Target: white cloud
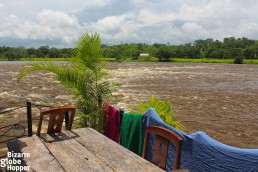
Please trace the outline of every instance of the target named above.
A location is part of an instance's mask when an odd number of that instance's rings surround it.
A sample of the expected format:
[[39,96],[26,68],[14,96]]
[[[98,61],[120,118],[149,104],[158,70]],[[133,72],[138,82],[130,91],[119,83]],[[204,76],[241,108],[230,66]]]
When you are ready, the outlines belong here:
[[142,22],[143,23],[146,25],[153,25],[168,21],[172,20],[174,17],[174,13],[172,13],[154,12],[148,9],[143,9],[139,11],[139,15],[137,16]]
[[183,24],[182,29],[183,33],[188,36],[189,39],[190,37],[190,40],[203,39],[209,38],[209,36],[210,36],[208,31],[200,25],[197,24],[192,22],[187,22]]
[[244,37],[256,39],[258,40],[258,24],[256,23],[247,23],[243,24],[237,27],[236,30],[236,37]]
[[20,39],[45,39],[52,40],[56,39],[61,40],[68,44],[76,41],[83,32],[83,26],[80,25],[77,19],[74,15],[70,15],[66,13],[50,10],[43,10],[36,15],[34,20],[28,21],[24,21],[13,14],[11,14],[1,19],[0,20],[2,24],[0,26],[0,37],[8,37]]
[[[155,42],[164,43],[169,42],[173,44],[187,43],[196,39],[205,39],[207,38],[222,39],[227,36],[244,37],[258,39],[258,23],[257,19],[258,11],[258,2],[254,0],[219,0],[215,1],[201,0],[172,0],[174,1],[166,0],[161,1],[151,0],[126,0],[122,2],[119,0],[93,0],[89,1],[79,0],[58,0],[54,1],[50,0],[12,0],[6,1],[0,0],[0,23],[0,40],[17,40],[17,42],[30,42],[27,40],[45,40],[46,44],[50,41],[54,44],[61,46],[74,46],[74,42],[78,39],[81,34],[85,32],[99,32],[104,43],[137,42],[153,43]],[[5,44],[0,42],[0,46]]]
[[96,29],[99,28],[99,31],[104,32],[108,32],[112,33],[115,32],[119,32],[119,31],[124,23],[124,18],[120,16],[108,16],[103,19],[99,20],[95,23],[94,22],[94,26]]
[[48,25],[54,27],[60,27],[73,26],[77,26],[78,24],[78,22],[75,16],[74,15],[70,15],[66,13],[57,11],[49,10],[44,10],[39,13],[38,13],[36,17],[38,20],[40,24],[44,25]]
[[57,11],[49,10],[44,10],[39,13],[36,17],[38,20],[38,24],[43,28],[39,31],[45,33],[45,36],[51,39],[59,38],[64,40],[65,42],[70,43],[78,38],[81,33],[83,29],[81,25],[79,23],[77,19],[74,15],[70,15],[66,13]]

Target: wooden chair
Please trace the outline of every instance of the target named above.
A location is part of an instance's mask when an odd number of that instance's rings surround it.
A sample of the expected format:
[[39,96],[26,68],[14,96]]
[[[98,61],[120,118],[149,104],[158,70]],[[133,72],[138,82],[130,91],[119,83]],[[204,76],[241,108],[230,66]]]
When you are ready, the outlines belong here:
[[168,153],[169,141],[170,141],[175,144],[176,148],[173,168],[174,170],[180,168],[181,155],[182,143],[182,138],[175,133],[167,129],[157,126],[149,126],[151,127],[146,127],[143,148],[142,157],[147,160],[148,160],[148,147],[150,139],[150,134],[154,134],[155,135],[154,148],[152,160],[152,163],[159,166],[161,168],[165,170],[166,168],[166,164]]
[[37,132],[37,135],[40,136],[41,129],[42,125],[43,117],[45,115],[50,115],[49,118],[48,126],[47,130],[47,134],[61,132],[62,126],[65,117],[66,119],[66,128],[67,130],[71,130],[74,117],[76,109],[74,106],[58,106],[46,110],[42,110],[40,111],[40,115]]

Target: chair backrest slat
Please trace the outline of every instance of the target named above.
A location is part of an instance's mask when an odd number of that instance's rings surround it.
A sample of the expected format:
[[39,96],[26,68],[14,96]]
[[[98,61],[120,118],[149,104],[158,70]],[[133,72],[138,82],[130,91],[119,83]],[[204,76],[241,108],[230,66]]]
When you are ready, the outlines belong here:
[[75,114],[76,108],[73,106],[58,106],[45,110],[41,110],[40,115],[39,123],[38,124],[37,135],[39,136],[41,131],[43,118],[44,115],[50,115],[49,118],[49,120],[47,132],[48,134],[53,133],[61,132],[62,127],[65,116],[67,113],[69,119],[67,129],[70,130],[71,130],[74,116]]
[[143,148],[142,157],[148,160],[148,149],[150,137],[150,134],[154,134],[155,136],[154,149],[153,153],[152,162],[153,163],[158,166],[165,170],[166,168],[166,163],[168,154],[169,142],[170,141],[174,144],[176,148],[175,152],[174,163],[173,169],[179,169],[180,167],[181,156],[182,142],[182,138],[175,133],[167,129],[157,126],[149,126],[151,127],[146,127],[145,131],[145,135]]
[[165,138],[158,135],[156,135],[154,149],[153,157],[152,160],[154,164],[158,164],[161,168],[165,169],[167,158],[168,146],[169,148],[169,143],[168,139]]

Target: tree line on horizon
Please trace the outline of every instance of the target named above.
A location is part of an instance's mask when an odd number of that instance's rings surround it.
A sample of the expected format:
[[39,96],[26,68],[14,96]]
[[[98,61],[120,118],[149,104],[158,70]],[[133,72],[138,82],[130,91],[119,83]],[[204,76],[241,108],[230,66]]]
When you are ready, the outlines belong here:
[[[153,45],[149,45],[144,43],[128,43],[117,45],[110,45],[102,44],[101,49],[105,57],[110,58],[114,58],[117,60],[123,60],[126,58],[130,58],[133,60],[137,60],[140,54],[144,53],[148,54],[153,57],[157,57],[161,61],[168,61],[172,58],[190,58],[195,59],[204,58],[227,59],[243,58],[244,59],[258,59],[258,40],[249,39],[244,37],[242,38],[228,37],[223,39],[223,41],[215,40],[215,42],[212,38],[204,39],[200,39],[196,40],[192,43],[177,45],[164,44],[154,43]],[[47,44],[38,48],[12,47],[0,46],[0,58],[4,58],[10,60],[19,60],[22,58],[34,58],[38,57],[43,58],[67,58],[71,57],[71,53],[75,49],[71,48],[61,48],[49,47]]]

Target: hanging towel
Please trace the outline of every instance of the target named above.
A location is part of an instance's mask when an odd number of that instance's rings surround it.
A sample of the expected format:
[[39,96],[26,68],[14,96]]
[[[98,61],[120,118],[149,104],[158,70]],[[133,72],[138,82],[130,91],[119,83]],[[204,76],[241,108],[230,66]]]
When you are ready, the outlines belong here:
[[120,123],[121,119],[119,110],[116,109],[106,102],[105,101],[104,110],[104,111],[107,122],[106,128],[104,132],[104,135],[116,142],[119,143],[120,127]]
[[131,151],[140,156],[141,156],[142,152],[143,141],[143,137],[142,122],[143,115],[139,114],[132,114],[124,113],[122,119],[121,129],[120,136],[120,144]]
[[[258,149],[242,149],[223,144],[213,139],[203,132],[199,131],[192,134],[188,135],[170,126],[162,121],[153,108],[150,108],[144,115],[143,120],[143,124],[144,128],[147,126],[160,126],[168,129],[180,135],[183,139],[181,159],[181,168],[185,168],[190,170],[192,172],[207,172],[205,171],[214,172],[247,172],[258,172]],[[174,160],[174,150],[172,144],[169,147],[169,151],[166,169],[168,171],[172,167]],[[153,154],[150,151],[149,154]]]

